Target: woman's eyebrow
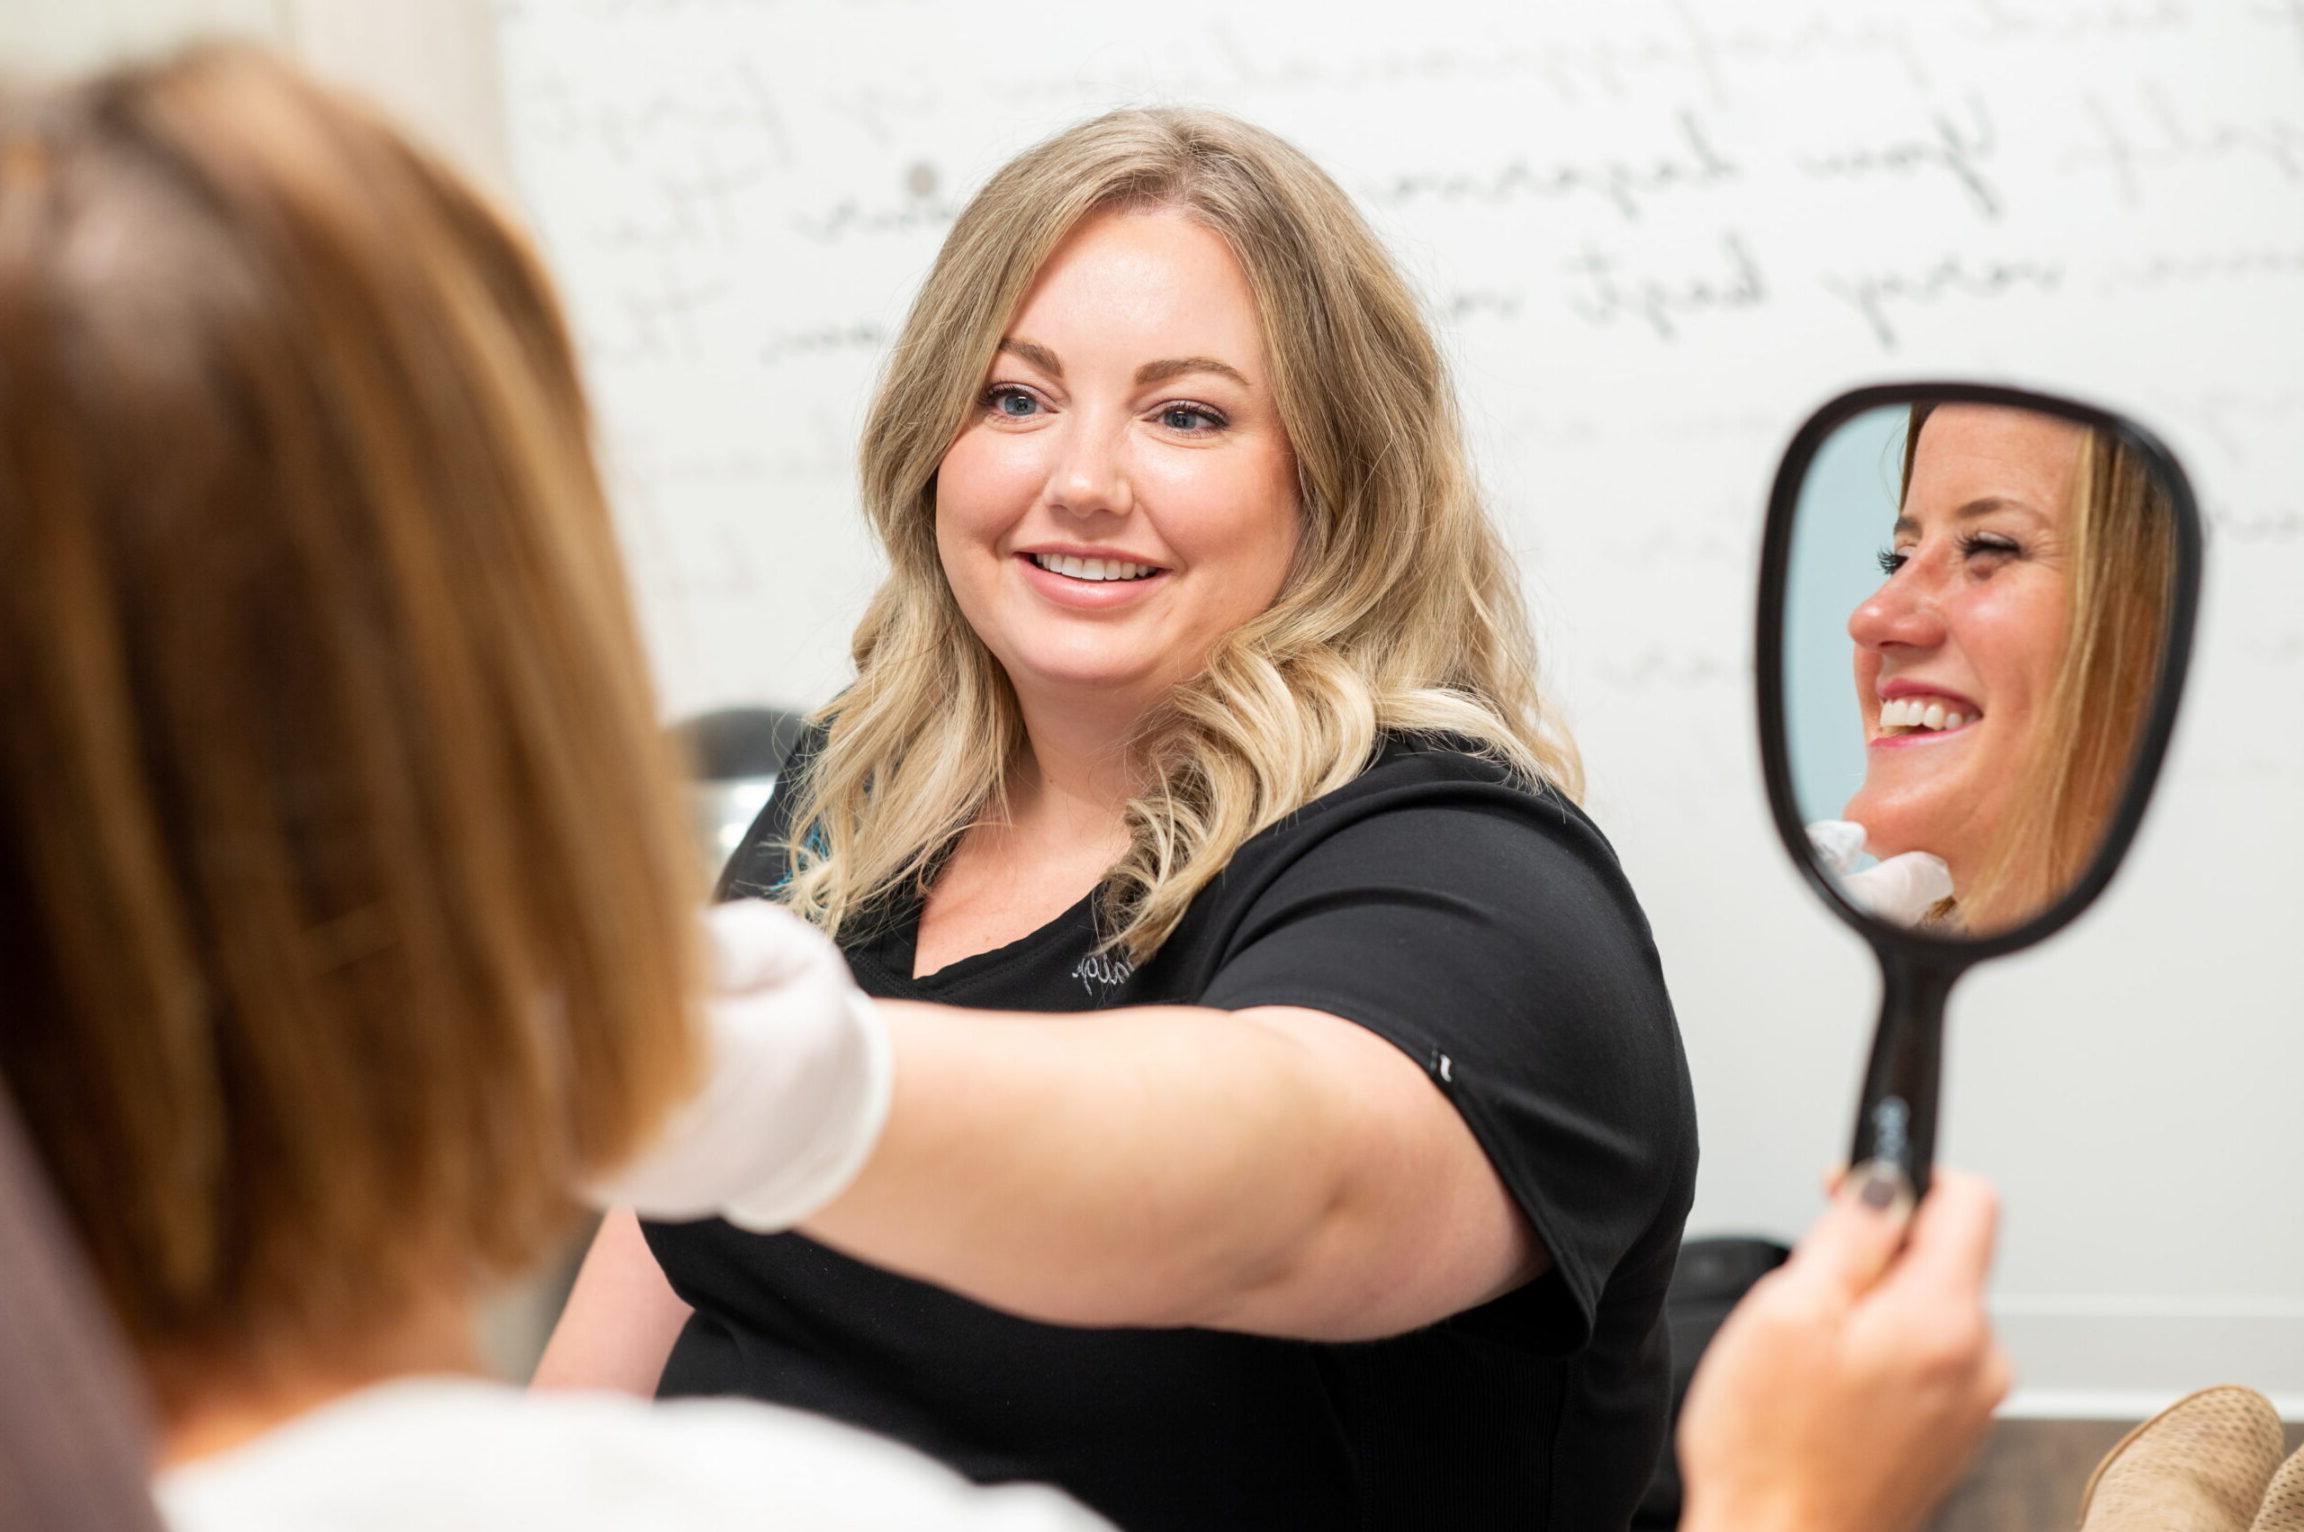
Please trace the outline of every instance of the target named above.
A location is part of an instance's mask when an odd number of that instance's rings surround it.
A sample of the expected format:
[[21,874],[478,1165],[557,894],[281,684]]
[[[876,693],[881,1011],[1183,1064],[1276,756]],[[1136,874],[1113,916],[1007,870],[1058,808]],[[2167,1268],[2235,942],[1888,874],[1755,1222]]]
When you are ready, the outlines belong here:
[[1253,388],[1248,379],[1238,370],[1223,361],[1207,357],[1196,356],[1148,362],[1137,370],[1134,381],[1137,387],[1152,386],[1189,373],[1206,372],[1230,379],[1243,388]]
[[[2037,509],[2025,501],[2003,496],[1987,496],[1968,501],[1953,511],[1948,519],[1955,522],[1969,520],[1998,511],[2013,511],[2038,520],[2045,519]],[[1918,520],[1908,514],[1898,514],[1891,531],[1896,535],[1919,535],[1922,529]]]
[[1051,349],[1034,342],[1004,337],[996,346],[996,351],[1015,355],[1060,382],[1064,376],[1061,361]]

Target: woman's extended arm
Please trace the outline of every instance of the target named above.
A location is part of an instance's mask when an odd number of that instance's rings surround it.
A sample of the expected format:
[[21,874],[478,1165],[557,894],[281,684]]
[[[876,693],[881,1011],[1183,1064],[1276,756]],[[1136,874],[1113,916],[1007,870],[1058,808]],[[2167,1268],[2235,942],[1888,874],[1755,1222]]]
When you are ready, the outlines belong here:
[[[861,1258],[1038,1320],[1101,1326],[1198,1326],[1310,1338],[1368,1338],[1407,1331],[1501,1294],[1545,1270],[1546,1253],[1457,1110],[1408,1055],[1363,1026],[1306,1008],[1142,1007],[1079,1017],[863,1001],[830,941],[784,912],[753,900],[714,909],[713,1072],[655,1149],[593,1189],[612,1206],[636,1205],[644,1216],[692,1218],[711,1210],[756,1230],[790,1225]],[[626,1214],[604,1229],[545,1364],[542,1380],[651,1388],[685,1312]]]
[[542,1389],[611,1389],[652,1398],[672,1346],[691,1311],[673,1291],[643,1238],[636,1216],[620,1208],[606,1214],[535,1373],[532,1386]]
[[1038,1320],[1098,1326],[1187,1325],[1316,1339],[1370,1338],[1404,1332],[1496,1297],[1545,1270],[1547,1255],[1458,1112],[1405,1053],[1360,1025],[1304,1008],[1132,1008],[1082,1018],[883,1004],[895,1045],[894,1101],[881,1141],[850,1189],[802,1225],[805,1233],[862,1258]]

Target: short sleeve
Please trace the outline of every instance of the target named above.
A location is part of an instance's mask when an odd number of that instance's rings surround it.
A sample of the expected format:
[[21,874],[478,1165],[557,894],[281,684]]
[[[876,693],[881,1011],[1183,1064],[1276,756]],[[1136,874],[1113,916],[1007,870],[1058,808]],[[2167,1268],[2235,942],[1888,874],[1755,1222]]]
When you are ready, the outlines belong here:
[[1550,1255],[1555,1272],[1504,1301],[1547,1351],[1574,1351],[1590,1337],[1606,1290],[1637,1249],[1653,1267],[1658,1231],[1676,1232],[1693,1187],[1693,1108],[1679,1036],[1646,922],[1606,843],[1581,815],[1557,799],[1491,782],[1429,785],[1388,795],[1307,843],[1252,892],[1200,1001],[1222,1010],[1279,1004],[1321,1010],[1372,1029],[1413,1057],[1458,1110]]

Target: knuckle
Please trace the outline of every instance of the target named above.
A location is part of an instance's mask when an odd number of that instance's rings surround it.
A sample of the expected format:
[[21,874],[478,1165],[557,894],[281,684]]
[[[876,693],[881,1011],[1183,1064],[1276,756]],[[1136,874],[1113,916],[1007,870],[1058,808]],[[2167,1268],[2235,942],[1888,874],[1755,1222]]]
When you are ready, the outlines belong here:
[[1929,1330],[1916,1348],[1915,1362],[1923,1375],[1934,1378],[1970,1376],[1976,1372],[1991,1345],[1989,1330],[1978,1315],[1963,1314]]
[[1979,1389],[1986,1397],[1988,1407],[1995,1407],[2006,1398],[2013,1386],[2015,1378],[2012,1362],[2004,1349],[1996,1344],[1990,1347],[1982,1365],[1979,1381]]

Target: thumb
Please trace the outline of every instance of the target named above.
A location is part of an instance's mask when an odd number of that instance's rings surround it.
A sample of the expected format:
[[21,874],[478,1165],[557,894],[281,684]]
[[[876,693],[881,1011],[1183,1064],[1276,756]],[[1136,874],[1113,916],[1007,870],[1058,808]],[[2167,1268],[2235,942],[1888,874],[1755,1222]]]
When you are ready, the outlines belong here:
[[1785,1270],[1788,1278],[1827,1285],[1851,1302],[1870,1290],[1893,1262],[1910,1221],[1913,1199],[1909,1181],[1892,1165],[1874,1160],[1849,1172],[1833,1202],[1800,1243]]

